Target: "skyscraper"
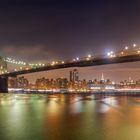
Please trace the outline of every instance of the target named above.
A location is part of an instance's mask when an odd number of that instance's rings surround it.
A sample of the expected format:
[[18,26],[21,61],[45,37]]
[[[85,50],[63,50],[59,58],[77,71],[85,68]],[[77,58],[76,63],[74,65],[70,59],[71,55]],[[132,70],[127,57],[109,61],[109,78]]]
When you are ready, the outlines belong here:
[[100,83],[105,83],[105,79],[103,74],[102,72]]
[[70,71],[70,81],[73,82],[78,82],[79,80],[79,73],[77,69],[73,69],[75,70]]
[[104,78],[103,72],[101,76],[101,81],[102,81],[106,80]]
[[70,71],[70,82],[73,82],[73,71]]

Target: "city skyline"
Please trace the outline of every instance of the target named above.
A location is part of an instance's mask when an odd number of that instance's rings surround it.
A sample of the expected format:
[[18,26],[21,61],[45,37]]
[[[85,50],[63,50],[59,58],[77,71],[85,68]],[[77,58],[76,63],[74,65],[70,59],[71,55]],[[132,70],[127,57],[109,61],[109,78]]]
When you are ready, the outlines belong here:
[[29,92],[29,93],[34,91],[34,92],[59,93],[78,93],[82,92],[87,93],[100,93],[105,92],[105,93],[109,92],[113,93],[114,92],[138,92],[140,91],[140,79],[135,80],[130,77],[128,79],[124,79],[121,81],[117,83],[113,81],[107,77],[105,78],[103,73],[99,76],[101,77],[97,79],[97,78],[91,80],[83,79],[79,79],[80,74],[78,69],[74,69],[69,71],[69,78],[61,77],[53,79],[54,78],[43,77],[37,78],[34,83],[32,83],[26,78],[24,76],[14,77],[9,78],[8,83],[8,91],[11,92],[17,92],[15,91],[22,92]]
[[[125,79],[129,79],[129,77],[130,77],[135,80],[137,80],[140,75],[140,70],[139,66],[140,62],[131,62],[131,66],[129,66],[126,64],[114,64],[103,66],[98,66],[83,68],[76,68],[79,72],[79,79],[82,80],[84,79],[89,80],[100,79],[102,73],[104,74],[105,78],[108,78],[112,80],[113,81],[117,82],[117,83],[124,80]],[[73,70],[75,68],[65,68],[67,69],[54,70],[42,72],[38,72],[35,74],[36,73],[31,74],[27,74],[23,75],[25,77],[29,79],[29,81],[33,82],[34,83],[36,79],[36,78],[40,78],[43,77],[51,79],[52,78],[54,79],[62,77],[64,78],[68,78],[69,80],[69,71]]]

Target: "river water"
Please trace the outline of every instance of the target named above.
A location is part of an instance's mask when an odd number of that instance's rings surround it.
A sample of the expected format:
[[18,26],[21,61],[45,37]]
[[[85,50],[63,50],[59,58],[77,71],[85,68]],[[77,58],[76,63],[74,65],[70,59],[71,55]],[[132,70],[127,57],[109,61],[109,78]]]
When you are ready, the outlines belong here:
[[140,97],[107,97],[95,95],[77,94],[42,94],[0,94],[0,140],[140,140]]

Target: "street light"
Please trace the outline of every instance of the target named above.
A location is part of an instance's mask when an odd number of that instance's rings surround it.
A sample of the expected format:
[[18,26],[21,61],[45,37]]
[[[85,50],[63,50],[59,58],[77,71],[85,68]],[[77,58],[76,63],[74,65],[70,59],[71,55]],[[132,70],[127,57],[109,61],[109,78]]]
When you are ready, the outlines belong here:
[[127,47],[126,45],[125,50],[128,50],[128,46]]
[[136,47],[136,44],[133,44],[133,47]]
[[79,57],[77,57],[76,60],[79,61]]
[[110,56],[110,52],[109,53],[108,51],[107,56]]

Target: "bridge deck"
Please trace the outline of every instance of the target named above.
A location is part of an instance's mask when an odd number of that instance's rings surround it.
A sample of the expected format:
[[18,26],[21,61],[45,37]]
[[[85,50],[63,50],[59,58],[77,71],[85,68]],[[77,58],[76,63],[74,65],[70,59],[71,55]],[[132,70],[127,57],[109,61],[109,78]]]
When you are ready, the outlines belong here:
[[26,74],[31,73],[44,71],[58,69],[66,68],[75,67],[84,67],[93,66],[102,65],[111,64],[122,63],[131,62],[140,61],[140,55],[129,55],[127,56],[123,56],[111,58],[95,58],[91,60],[83,60],[74,62],[70,62],[63,64],[51,65],[42,67],[34,68],[28,70],[24,70],[12,72],[0,75],[0,77],[14,77],[18,75]]

